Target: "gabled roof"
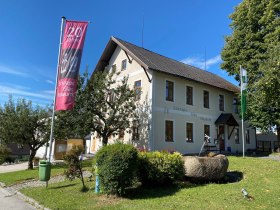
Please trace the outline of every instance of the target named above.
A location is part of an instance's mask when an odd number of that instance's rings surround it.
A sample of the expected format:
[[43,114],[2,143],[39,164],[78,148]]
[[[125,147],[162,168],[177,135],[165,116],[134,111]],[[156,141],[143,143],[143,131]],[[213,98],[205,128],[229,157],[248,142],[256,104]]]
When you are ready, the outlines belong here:
[[114,37],[111,37],[95,69],[96,71],[103,70],[107,66],[112,55],[117,46],[121,47],[127,54],[135,60],[146,70],[150,69],[151,70],[169,74],[202,83],[219,88],[232,92],[239,92],[239,88],[221,77],[212,73],[183,63],[166,57],[130,43]]

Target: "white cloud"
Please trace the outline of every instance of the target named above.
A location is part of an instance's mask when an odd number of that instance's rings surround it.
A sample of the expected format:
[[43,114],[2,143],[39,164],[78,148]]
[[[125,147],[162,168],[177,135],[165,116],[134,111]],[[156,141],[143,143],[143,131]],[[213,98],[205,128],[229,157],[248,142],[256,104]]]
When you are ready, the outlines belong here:
[[46,82],[50,84],[54,84],[54,82],[50,80],[45,80]]
[[50,100],[54,99],[53,98],[53,91],[52,93],[43,91],[38,93],[27,91],[21,88],[17,87],[8,86],[4,85],[0,85],[0,92],[2,95],[5,94],[9,95],[9,94],[18,96],[23,97],[31,97],[43,99]]
[[0,65],[0,72],[3,73],[15,75],[25,77],[29,76],[27,74],[17,69],[2,65]]
[[205,61],[205,59],[204,59],[200,57],[188,57],[180,61],[182,62],[186,64],[187,64],[197,67],[201,69],[205,69],[205,64],[206,64],[206,69],[209,69],[210,67],[210,66],[220,63],[222,61],[220,55],[218,55],[216,56],[206,60],[206,63]]

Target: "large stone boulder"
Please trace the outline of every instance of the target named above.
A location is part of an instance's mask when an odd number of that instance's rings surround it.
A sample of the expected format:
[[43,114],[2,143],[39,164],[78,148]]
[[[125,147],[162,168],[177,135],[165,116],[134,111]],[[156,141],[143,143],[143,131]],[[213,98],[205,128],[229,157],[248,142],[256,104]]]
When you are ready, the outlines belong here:
[[226,175],[229,163],[227,157],[224,155],[217,155],[213,157],[205,157],[191,156],[187,156],[183,157],[184,159],[184,163],[186,171],[185,175],[190,178],[200,181],[217,181],[223,179]]

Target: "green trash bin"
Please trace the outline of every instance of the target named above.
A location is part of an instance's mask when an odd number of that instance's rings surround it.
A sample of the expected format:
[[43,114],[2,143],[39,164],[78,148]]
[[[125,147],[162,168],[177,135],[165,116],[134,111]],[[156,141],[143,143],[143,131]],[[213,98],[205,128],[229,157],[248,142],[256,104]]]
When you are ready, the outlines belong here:
[[42,181],[49,181],[51,173],[51,163],[47,161],[40,161],[39,166],[39,180]]

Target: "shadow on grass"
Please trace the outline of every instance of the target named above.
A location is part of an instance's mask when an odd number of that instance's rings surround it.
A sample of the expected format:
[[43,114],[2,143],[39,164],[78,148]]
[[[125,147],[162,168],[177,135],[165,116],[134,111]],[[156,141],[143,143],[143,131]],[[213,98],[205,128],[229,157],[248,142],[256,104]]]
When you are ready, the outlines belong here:
[[195,186],[198,185],[200,186],[209,184],[213,183],[220,184],[225,184],[238,182],[242,180],[243,178],[243,173],[239,171],[228,171],[225,176],[222,180],[208,181],[196,180],[198,179],[190,178],[186,177],[186,181],[191,182],[194,186],[190,186],[188,187],[193,187]]
[[122,197],[127,198],[132,200],[136,199],[140,199],[157,198],[173,195],[177,192],[182,188],[180,184],[176,183],[177,184],[170,184],[166,186],[160,186],[146,187],[139,185],[139,186],[128,189],[127,188],[126,194]]
[[49,189],[56,189],[65,188],[77,185],[76,183],[72,183],[72,184],[63,185],[61,186],[49,187]]

